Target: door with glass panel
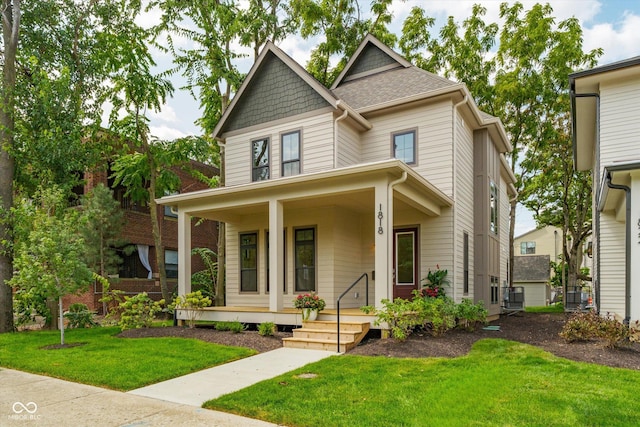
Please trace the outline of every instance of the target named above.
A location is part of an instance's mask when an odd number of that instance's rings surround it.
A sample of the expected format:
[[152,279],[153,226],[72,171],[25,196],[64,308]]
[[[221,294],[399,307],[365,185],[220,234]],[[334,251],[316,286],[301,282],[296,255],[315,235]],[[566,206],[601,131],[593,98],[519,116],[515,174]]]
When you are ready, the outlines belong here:
[[393,298],[403,298],[408,299],[412,298],[412,291],[418,288],[419,283],[418,272],[418,253],[417,246],[418,228],[394,229],[394,254],[393,277]]

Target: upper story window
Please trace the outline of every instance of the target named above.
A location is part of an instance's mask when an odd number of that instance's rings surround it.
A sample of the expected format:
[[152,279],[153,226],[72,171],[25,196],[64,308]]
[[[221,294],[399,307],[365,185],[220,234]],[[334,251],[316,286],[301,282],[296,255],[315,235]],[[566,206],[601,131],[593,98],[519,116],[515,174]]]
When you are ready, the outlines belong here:
[[252,181],[258,181],[270,179],[270,163],[269,159],[270,155],[269,150],[269,138],[264,138],[262,139],[252,141]]
[[282,176],[285,177],[300,174],[300,131],[293,131],[295,132],[286,133],[281,136],[281,141],[282,145],[281,149],[282,161]]
[[[177,208],[178,207],[166,205],[164,207],[164,216],[167,217],[176,218],[178,217]],[[175,195],[180,193],[176,191],[173,192],[169,191],[165,191],[165,196],[168,195]]]
[[171,279],[178,279],[178,251],[165,249],[165,266],[166,278]]
[[495,234],[498,234],[499,210],[498,189],[496,185],[493,181],[490,181],[490,231]]
[[416,164],[416,133],[415,129],[410,131],[405,131],[392,134],[392,149],[394,158],[401,160],[407,164]]
[[535,254],[536,244],[535,242],[521,242],[520,247],[521,245],[521,253],[522,255],[531,254]]

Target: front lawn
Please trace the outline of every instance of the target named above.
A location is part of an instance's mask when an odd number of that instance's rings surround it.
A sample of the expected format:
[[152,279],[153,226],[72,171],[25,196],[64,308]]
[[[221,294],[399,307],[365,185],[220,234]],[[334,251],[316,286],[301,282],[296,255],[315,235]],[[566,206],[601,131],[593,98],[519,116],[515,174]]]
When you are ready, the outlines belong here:
[[[571,361],[556,357],[536,347],[500,339],[486,339],[477,342],[468,356],[451,359],[434,358],[416,359],[397,359],[382,357],[349,356],[332,357],[278,377],[205,403],[206,408],[226,411],[290,426],[551,426],[640,425],[640,411],[637,405],[637,397],[640,392],[640,372]],[[318,374],[316,378],[302,378],[297,376],[304,373]]]
[[65,340],[66,344],[85,343],[81,345],[58,349],[44,349],[43,347],[60,344],[60,331],[34,331],[0,334],[0,366],[55,377],[72,381],[126,391],[255,354],[251,349],[218,345],[192,339],[174,338],[142,338],[130,339],[114,337],[121,331],[117,326],[87,329],[74,329],[65,331]]

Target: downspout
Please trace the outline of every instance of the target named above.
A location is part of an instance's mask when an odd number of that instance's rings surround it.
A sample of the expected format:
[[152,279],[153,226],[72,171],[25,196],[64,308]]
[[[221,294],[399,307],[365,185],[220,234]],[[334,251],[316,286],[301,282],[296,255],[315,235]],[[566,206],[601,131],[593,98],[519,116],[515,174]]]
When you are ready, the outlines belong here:
[[338,129],[338,122],[344,119],[348,116],[348,111],[349,110],[345,109],[342,115],[334,119],[334,133],[333,156],[333,167],[335,170],[338,166],[338,138],[339,134]]
[[611,181],[611,174],[609,171],[605,178],[607,186],[612,189],[623,190],[626,194],[626,217],[625,258],[625,313],[624,324],[628,326],[630,322],[631,302],[630,300],[631,296],[631,191],[630,187],[624,185],[614,184]]
[[[458,164],[457,157],[457,111],[458,107],[468,102],[468,96],[465,92],[463,99],[459,102],[453,105],[452,118],[452,144],[453,150],[452,157],[453,155],[452,184],[452,196],[455,201],[456,199],[456,184]],[[458,220],[455,209],[455,205],[452,206],[453,224],[453,230],[458,230]],[[455,268],[457,259],[457,251],[453,250],[453,269],[454,283],[456,282],[456,273],[457,269]],[[452,291],[454,300],[456,296],[455,293],[456,288],[454,284]],[[454,237],[455,239],[455,232]]]
[[[579,94],[575,93],[575,82],[570,82],[570,94],[572,114],[572,136],[574,153],[577,153],[576,147],[577,143],[576,134],[577,127],[575,114],[576,108],[576,98],[580,98],[591,97],[596,99],[596,108],[595,151],[595,165],[593,173],[593,180],[596,193],[593,200],[600,200],[600,132],[600,97],[599,93],[585,93]],[[600,287],[601,282],[600,239],[600,213],[594,203],[592,211],[594,216],[595,239],[596,251],[595,257],[596,261],[595,289],[596,307],[597,314],[600,314],[600,298],[601,294]]]

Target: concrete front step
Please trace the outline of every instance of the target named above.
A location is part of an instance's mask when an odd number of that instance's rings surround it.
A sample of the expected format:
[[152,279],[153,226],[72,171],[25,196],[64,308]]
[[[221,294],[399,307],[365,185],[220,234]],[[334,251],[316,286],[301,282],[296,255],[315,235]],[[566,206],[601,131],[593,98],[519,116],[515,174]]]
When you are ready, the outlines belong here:
[[[337,327],[337,322],[333,321],[311,321],[307,322],[303,322],[303,328],[293,329],[293,337],[283,339],[283,347],[296,348],[313,349],[331,351],[337,351],[337,340],[338,336]],[[340,322],[340,352],[346,352],[355,347],[364,337],[368,331],[370,326],[369,322]]]

